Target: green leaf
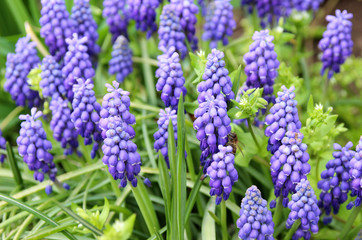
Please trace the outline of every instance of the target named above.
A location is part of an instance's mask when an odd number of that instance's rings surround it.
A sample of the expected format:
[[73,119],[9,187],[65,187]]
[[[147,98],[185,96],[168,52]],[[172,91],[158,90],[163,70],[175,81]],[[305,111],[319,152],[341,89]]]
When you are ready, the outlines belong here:
[[126,240],[130,238],[132,234],[136,218],[136,214],[132,214],[126,221],[122,222],[118,220],[116,220],[116,221],[112,226],[108,225],[107,226],[104,232],[104,236],[99,237],[99,240],[115,240],[113,239],[122,240]]
[[313,97],[311,94],[310,96],[307,107],[307,112],[309,116],[311,116],[314,110],[314,104]]
[[193,207],[196,201],[196,199],[197,197],[202,184],[201,177],[203,173],[204,172],[200,171],[194,186],[192,189],[188,199],[187,199],[185,211],[185,225],[188,223],[189,217]]
[[[4,194],[0,193],[0,199],[7,202],[8,203],[18,207],[23,210],[28,212],[39,218],[49,224],[55,227],[59,226],[59,224],[38,210],[18,200]],[[62,232],[64,236],[66,236],[68,239],[75,240],[77,239],[70,233],[66,230],[63,230]]]
[[216,236],[215,221],[211,214],[215,215],[215,199],[211,197],[206,207],[206,209],[205,213],[203,217],[202,226],[201,232],[202,240],[216,240]]
[[17,164],[17,162],[14,156],[14,154],[12,148],[9,143],[10,142],[6,142],[7,157],[8,157],[10,165],[13,175],[14,178],[17,185],[20,189],[23,189],[24,187],[23,180]]
[[166,216],[167,235],[168,234],[170,234],[171,224],[172,219],[171,216],[171,208],[172,210],[171,201],[171,197],[170,180],[169,171],[167,167],[166,162],[162,154],[160,153],[159,152],[158,165],[160,170],[160,174],[159,183],[161,191],[164,200],[164,204]]
[[108,198],[104,198],[104,202],[105,202],[103,209],[99,217],[99,220],[101,224],[101,226],[104,226],[104,224],[106,221],[109,214],[110,209],[109,207],[109,203],[107,199]]
[[232,82],[232,91],[235,93],[237,93],[240,87],[243,83],[242,81],[241,83],[241,65],[239,65],[239,67],[237,69],[230,73],[230,75],[229,75]]
[[68,228],[73,227],[77,224],[72,221],[60,225],[56,227],[45,228],[40,231],[36,231],[35,234],[27,236],[22,240],[32,240],[45,239],[49,236],[67,229]]
[[185,108],[188,113],[194,114],[195,110],[197,109],[199,105],[196,99],[194,102],[185,102],[184,104]]
[[189,54],[191,62],[191,65],[197,75],[197,78],[191,83],[195,84],[199,83],[201,81],[205,68],[206,64],[207,60],[206,62],[205,52],[201,51],[196,56],[194,53],[190,52]]

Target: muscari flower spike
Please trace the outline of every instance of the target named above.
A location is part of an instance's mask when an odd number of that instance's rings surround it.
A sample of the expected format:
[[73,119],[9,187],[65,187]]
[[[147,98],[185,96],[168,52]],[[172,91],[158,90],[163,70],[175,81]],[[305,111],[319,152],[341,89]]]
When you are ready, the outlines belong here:
[[78,142],[78,134],[75,128],[74,124],[71,119],[71,114],[72,110],[70,108],[70,104],[68,100],[63,98],[58,95],[54,95],[50,103],[50,109],[52,113],[52,118],[50,124],[53,134],[54,139],[61,143],[61,146],[64,150],[64,155],[69,155],[73,153],[73,152],[77,152]]
[[[272,165],[270,166],[272,179],[274,186],[274,193],[276,197],[281,197],[283,201],[282,202],[284,207],[287,207],[288,201],[289,201],[288,196],[289,193],[295,193],[295,187],[302,179],[306,179],[306,175],[309,173],[311,168],[308,162],[309,158],[309,154],[307,152],[307,144],[302,143],[303,135],[301,132],[287,131],[281,142],[282,144],[274,154],[271,158],[270,163]],[[270,204],[270,208],[275,208],[276,202],[274,199]]]
[[146,32],[147,30],[147,38],[150,38],[152,35],[157,29],[157,25],[155,21],[156,19],[156,10],[159,5],[159,0],[128,0],[128,2],[130,17],[136,21],[136,28],[141,31]]
[[[1,149],[5,150],[6,148],[6,141],[2,134],[2,130],[0,128],[0,149]],[[5,159],[5,154],[0,154],[0,163],[3,163]]]
[[41,72],[40,74],[41,80],[39,84],[42,89],[42,93],[44,98],[49,98],[55,95],[65,95],[66,92],[64,84],[64,80],[62,74],[62,70],[60,64],[57,63],[53,56],[49,55],[45,57],[44,57],[42,61],[41,68]]
[[349,149],[353,146],[352,142],[348,142],[345,147],[343,147],[336,143],[333,146],[335,150],[333,154],[334,159],[330,160],[326,165],[326,169],[321,174],[321,179],[318,183],[318,188],[322,190],[320,194],[320,199],[318,202],[318,206],[325,211],[327,216],[323,219],[325,224],[330,223],[332,219],[329,215],[330,215],[332,208],[335,215],[339,212],[340,205],[345,202],[348,198],[348,193],[350,190],[350,176],[349,172],[350,168],[350,160],[354,157],[355,152]]
[[295,92],[294,94],[295,87],[293,86],[288,89],[284,86],[282,86],[282,92],[278,92],[278,97],[277,97],[274,105],[270,109],[270,113],[266,117],[265,122],[268,126],[265,130],[265,136],[269,137],[267,150],[274,154],[281,145],[281,141],[285,135],[286,131],[297,131],[301,129],[301,123],[299,119],[297,105],[297,101],[293,98],[295,98]]
[[321,60],[323,64],[321,71],[321,75],[323,76],[325,71],[328,71],[328,80],[332,77],[334,73],[340,73],[340,65],[344,63],[347,58],[352,54],[353,43],[351,35],[352,27],[352,22],[349,20],[353,17],[353,13],[349,13],[345,10],[342,11],[338,9],[336,11],[336,16],[329,15],[325,18],[329,22],[326,30],[323,34],[323,37],[320,41],[318,46],[323,52]]
[[175,9],[180,19],[180,23],[192,50],[193,51],[197,50],[198,46],[198,40],[196,36],[195,37],[196,28],[195,26],[197,22],[196,14],[198,13],[198,7],[193,2],[193,0],[171,0],[171,4],[175,4]]
[[5,91],[9,92],[12,98],[18,106],[24,106],[28,105],[30,109],[34,106],[40,106],[41,102],[38,92],[31,90],[29,85],[27,81],[27,76],[32,68],[36,67],[40,62],[38,55],[37,57],[36,43],[30,41],[30,36],[19,38],[16,44],[15,53],[9,53],[7,56],[5,77],[6,79],[4,86]]
[[217,205],[221,203],[222,199],[226,201],[229,197],[230,193],[231,193],[233,184],[238,180],[238,173],[234,167],[234,159],[235,157],[231,150],[233,150],[231,146],[227,146],[219,145],[218,148],[219,151],[212,156],[212,160],[211,164],[207,168],[207,174],[210,178],[209,186],[211,187],[210,194],[212,196],[216,195],[216,201],[215,199]]
[[315,194],[308,180],[302,179],[296,187],[296,193],[292,195],[292,200],[288,203],[288,207],[291,211],[289,214],[286,224],[286,228],[290,229],[296,220],[300,219],[301,223],[291,239],[295,240],[303,238],[307,240],[311,238],[311,234],[310,231],[315,234],[318,232],[318,223],[319,219],[320,211],[317,204],[317,199]]
[[67,44],[65,40],[71,36],[73,32],[75,27],[69,17],[64,0],[41,0],[42,7],[41,12],[41,17],[39,21],[41,27],[40,32],[41,37],[45,38],[45,43],[49,48],[50,54],[53,55],[56,61],[60,61],[66,53],[67,49]]
[[108,166],[108,170],[115,180],[120,179],[120,183],[121,187],[125,187],[127,184],[127,180],[131,182],[132,186],[137,187],[137,176],[140,172],[141,160],[140,156],[137,151],[137,145],[131,141],[135,137],[135,132],[132,126],[135,122],[135,116],[129,112],[130,101],[129,96],[129,92],[125,91],[119,87],[119,82],[114,81],[112,87],[110,84],[106,84],[108,93],[103,98],[101,114],[100,126],[102,129],[102,135],[104,139],[102,150],[104,155],[102,160],[104,164]]
[[267,201],[262,198],[260,190],[254,185],[247,189],[244,197],[241,202],[240,217],[236,223],[239,230],[238,235],[240,239],[258,239],[273,240],[274,226],[272,217],[272,213],[268,210],[267,205]]
[[362,137],[361,135],[359,142],[359,143],[356,147],[356,151],[354,157],[350,162],[350,166],[351,186],[350,184],[351,190],[351,195],[352,197],[357,196],[353,204],[353,202],[352,202],[347,205],[347,209],[352,209],[353,205],[357,207],[361,205],[362,199]]
[[229,72],[225,67],[225,61],[223,60],[224,54],[223,52],[216,49],[212,49],[212,52],[208,55],[205,70],[202,79],[205,81],[202,81],[198,84],[197,89],[199,93],[198,98],[198,103],[204,102],[207,95],[213,95],[216,99],[218,95],[225,96],[225,102],[235,98],[234,94],[232,90],[232,83],[230,77],[228,76]]
[[215,97],[211,95],[205,96],[205,101],[199,103],[199,107],[195,110],[194,114],[196,118],[193,124],[194,129],[197,130],[196,138],[200,141],[200,146],[202,153],[200,158],[200,162],[203,167],[204,165],[204,172],[205,174],[212,160],[208,155],[212,155],[218,152],[218,146],[220,145],[224,146],[228,141],[227,137],[231,130],[231,126],[230,125],[231,121],[227,114],[227,105],[223,95],[218,95],[215,99]]
[[201,9],[201,12],[202,16],[205,16],[207,12],[207,8],[206,5],[205,0],[197,0],[197,2]]
[[185,35],[183,31],[180,23],[180,19],[177,15],[174,4],[169,4],[164,6],[160,18],[160,25],[158,30],[159,40],[158,48],[164,53],[168,53],[170,48],[174,47],[175,49],[180,55],[182,59],[186,56],[187,50],[185,42]]
[[67,97],[71,102],[74,95],[73,90],[73,86],[76,82],[76,79],[81,78],[86,79],[90,79],[95,76],[95,72],[92,66],[92,63],[88,54],[88,49],[86,45],[87,41],[88,41],[87,37],[83,37],[79,38],[79,37],[75,32],[72,38],[65,39],[68,45],[68,50],[64,58],[64,65],[62,69],[62,73],[64,78],[65,78],[64,82],[67,93]]
[[81,78],[77,78],[77,83],[73,85],[74,98],[72,102],[73,111],[71,114],[71,119],[76,129],[78,134],[84,138],[84,144],[89,145],[93,143],[92,138],[93,136],[94,143],[91,154],[91,157],[94,158],[99,147],[99,143],[102,139],[101,134],[99,127],[99,122],[100,118],[99,113],[101,108],[99,103],[96,101],[96,97],[93,89],[94,87],[91,79],[84,80]]
[[[53,155],[49,152],[52,148],[51,142],[47,140],[46,133],[42,126],[42,122],[38,118],[42,117],[42,112],[37,110],[36,108],[31,108],[31,115],[20,115],[18,119],[22,120],[21,124],[20,135],[17,139],[18,150],[20,155],[28,166],[29,170],[34,171],[34,179],[40,182],[44,181],[44,175],[47,174],[52,182],[56,182],[56,177],[57,169],[53,161]],[[49,185],[46,190],[46,194],[50,194],[52,187]]]
[[249,14],[251,14],[253,11],[253,7],[256,5],[257,1],[258,0],[241,0],[241,2],[240,3],[242,7],[246,7]]
[[169,107],[164,110],[162,109],[160,110],[159,117],[158,121],[157,121],[159,129],[153,135],[155,140],[154,147],[154,148],[157,152],[160,151],[163,156],[164,157],[168,167],[169,167],[168,153],[168,126],[170,121],[171,121],[174,131],[174,137],[177,142],[177,115],[176,110]]
[[100,48],[97,44],[98,36],[97,29],[97,25],[94,19],[93,19],[90,5],[89,0],[74,0],[74,4],[71,11],[71,19],[73,22],[75,33],[77,33],[80,38],[86,36],[88,40],[86,44],[88,51],[89,56],[96,55],[100,52]]
[[273,23],[273,19],[276,23],[278,21],[281,16],[282,18],[283,12],[283,1],[286,1],[284,0],[258,0],[256,4],[256,9],[259,17],[261,21],[260,22],[261,27],[264,28],[268,25],[270,25]]
[[231,4],[230,5],[230,0],[215,0],[208,4],[208,6],[206,18],[206,22],[204,26],[204,32],[202,38],[205,42],[206,41],[210,40],[210,48],[217,48],[218,41],[222,41],[224,46],[228,44],[228,37],[232,36],[234,28],[236,27],[236,23],[233,17],[233,8]]
[[325,0],[291,0],[287,1],[283,1],[282,3],[284,8],[284,14],[285,16],[289,16],[291,13],[294,8],[297,11],[307,11],[311,10],[313,11],[317,11],[319,7],[324,1]]
[[116,74],[116,80],[120,83],[122,83],[127,76],[133,71],[133,67],[132,56],[133,55],[132,51],[129,46],[128,41],[125,37],[121,35],[116,40],[113,45],[113,50],[111,54],[112,56],[111,60],[109,62],[109,69],[108,71],[110,75]]
[[109,29],[112,35],[112,41],[114,42],[118,37],[118,36],[122,35],[126,37],[128,36],[127,29],[127,28],[129,21],[129,15],[127,10],[126,12],[126,0],[104,0],[103,3],[104,8],[102,14],[105,19],[106,17],[106,21],[109,27]]
[[274,45],[272,42],[274,37],[270,35],[268,30],[263,30],[259,32],[257,30],[252,37],[254,41],[249,47],[249,52],[244,55],[244,60],[246,64],[244,71],[247,76],[247,79],[245,85],[244,90],[255,88],[263,88],[263,98],[270,103],[275,103],[275,98],[273,94],[273,89],[274,81],[278,74],[279,62],[277,59],[277,55],[274,49]]
[[173,109],[177,109],[178,104],[181,94],[186,95],[187,91],[184,85],[185,81],[183,74],[182,68],[180,62],[179,54],[176,52],[174,47],[171,47],[168,52],[162,55],[158,56],[158,68],[156,71],[156,76],[158,79],[156,86],[157,91],[161,91],[161,98],[165,104],[166,107],[170,107]]

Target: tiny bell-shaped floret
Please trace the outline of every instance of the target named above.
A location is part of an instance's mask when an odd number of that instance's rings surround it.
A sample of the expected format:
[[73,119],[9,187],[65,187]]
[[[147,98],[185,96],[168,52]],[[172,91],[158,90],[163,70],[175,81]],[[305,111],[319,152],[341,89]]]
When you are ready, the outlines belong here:
[[41,72],[40,74],[41,80],[39,84],[42,89],[42,93],[44,98],[50,98],[55,95],[61,95],[59,96],[65,95],[66,92],[64,84],[64,80],[62,74],[61,66],[55,60],[53,56],[50,55],[43,58],[41,66]]
[[354,157],[350,162],[350,171],[351,181],[350,185],[351,189],[351,195],[352,197],[357,196],[353,204],[353,202],[347,205],[347,208],[350,209],[354,206],[353,205],[357,207],[361,205],[362,199],[362,136],[361,136],[358,144],[356,147],[356,151]]
[[[5,150],[6,148],[6,141],[2,134],[2,130],[0,128],[0,149],[1,149]],[[3,163],[5,159],[5,154],[0,154],[0,163]]]

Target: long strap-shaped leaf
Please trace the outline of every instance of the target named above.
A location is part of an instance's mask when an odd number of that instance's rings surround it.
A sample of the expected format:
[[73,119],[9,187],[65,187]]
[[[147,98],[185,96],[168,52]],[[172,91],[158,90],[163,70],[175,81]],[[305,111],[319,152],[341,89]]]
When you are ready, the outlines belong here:
[[[60,225],[58,223],[54,221],[46,215],[34,208],[22,202],[4,194],[0,193],[0,199],[18,207],[23,210],[28,212],[39,218],[49,224],[56,227]],[[71,233],[66,230],[63,230],[62,232],[67,238],[72,240],[76,240],[77,238],[72,235]]]

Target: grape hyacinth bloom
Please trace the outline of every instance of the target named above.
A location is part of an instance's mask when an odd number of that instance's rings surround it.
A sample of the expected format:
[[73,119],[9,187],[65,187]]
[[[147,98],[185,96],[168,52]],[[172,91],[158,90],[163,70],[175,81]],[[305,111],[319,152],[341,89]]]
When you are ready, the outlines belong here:
[[249,14],[251,14],[253,11],[253,7],[256,5],[257,1],[258,0],[241,0],[241,5],[242,7],[246,7]]
[[4,86],[5,91],[9,92],[12,98],[18,106],[24,106],[28,105],[30,109],[34,106],[39,106],[41,102],[38,92],[31,90],[29,85],[27,81],[27,76],[32,68],[36,67],[40,62],[35,46],[36,46],[36,43],[30,41],[30,36],[19,38],[16,44],[15,53],[9,53],[7,56],[5,77],[6,79]]
[[362,199],[362,137],[361,135],[359,142],[359,143],[356,147],[356,151],[354,157],[350,162],[350,166],[351,186],[350,184],[351,190],[351,195],[352,197],[357,196],[355,201],[348,204],[346,208],[350,209],[354,206],[353,205],[357,207],[361,205]]
[[225,61],[223,60],[224,54],[223,52],[216,49],[212,49],[212,52],[208,55],[205,70],[202,79],[205,81],[202,81],[198,84],[197,89],[199,93],[198,98],[199,103],[204,102],[207,95],[213,95],[216,99],[218,95],[225,96],[225,100],[228,101],[235,98],[234,94],[232,90],[232,83],[230,77],[228,76],[229,72],[225,67]]
[[160,117],[157,122],[158,123],[158,127],[159,129],[153,135],[155,140],[154,147],[154,148],[157,152],[160,151],[163,156],[164,157],[168,167],[169,167],[168,153],[168,127],[170,120],[171,122],[173,127],[175,140],[177,141],[177,115],[176,111],[169,107],[164,110],[162,109],[160,110],[159,117]]
[[278,92],[278,97],[277,97],[274,105],[270,109],[270,113],[266,117],[265,122],[268,126],[265,130],[265,136],[269,137],[267,150],[274,154],[281,145],[281,141],[285,135],[286,131],[297,131],[301,129],[301,123],[299,119],[297,105],[297,101],[293,98],[295,98],[295,92],[294,94],[295,87],[293,86],[288,89],[284,86],[282,86],[282,92]]
[[121,34],[116,40],[113,45],[113,50],[111,54],[112,56],[111,60],[109,62],[109,71],[108,69],[110,75],[116,74],[116,80],[120,83],[122,83],[127,76],[133,71],[132,60],[132,55],[133,55],[132,51],[129,46],[127,39],[123,36]]
[[102,139],[101,134],[99,127],[99,122],[100,118],[99,114],[100,110],[100,104],[96,101],[96,97],[93,88],[95,87],[90,79],[84,80],[81,78],[77,78],[77,83],[73,85],[74,98],[72,103],[73,111],[71,114],[71,119],[74,124],[78,134],[84,138],[84,144],[89,145],[93,143],[92,138],[93,136],[94,143],[91,154],[91,157],[94,158],[99,147],[99,143]]
[[233,150],[231,146],[227,146],[219,145],[218,148],[219,151],[212,156],[212,160],[211,164],[207,167],[207,174],[210,178],[209,186],[211,187],[210,194],[212,196],[216,195],[216,204],[219,205],[223,198],[225,201],[229,198],[230,192],[231,194],[233,184],[238,180],[238,173],[234,167],[234,159],[235,157],[231,150]]
[[200,159],[201,165],[204,166],[204,173],[206,173],[208,167],[212,160],[208,156],[218,152],[218,146],[221,145],[223,146],[227,143],[228,139],[227,137],[231,130],[231,126],[230,125],[231,121],[227,114],[227,105],[222,95],[218,95],[216,98],[211,95],[205,96],[205,101],[199,103],[199,107],[195,110],[194,114],[196,118],[193,124],[194,129],[197,130],[196,138],[200,141],[200,146],[202,153]]
[[[281,142],[282,144],[274,154],[271,158],[270,163],[272,165],[270,166],[272,179],[274,186],[274,193],[277,198],[280,196],[284,207],[287,207],[288,201],[289,201],[288,196],[289,193],[295,193],[295,187],[302,179],[306,179],[306,175],[309,173],[311,168],[308,162],[309,158],[309,154],[307,152],[307,144],[302,143],[303,135],[301,132],[287,131]],[[275,199],[270,204],[271,208],[275,208]]]
[[205,0],[198,0],[197,2],[201,9],[201,12],[202,16],[205,16],[207,12],[207,8],[206,5]]
[[296,220],[300,219],[301,223],[296,231],[291,239],[299,239],[303,238],[307,240],[311,238],[311,234],[310,231],[315,234],[318,232],[318,223],[319,219],[320,211],[317,204],[317,199],[315,194],[308,180],[302,179],[296,187],[296,193],[292,195],[292,200],[288,203],[288,207],[291,211],[289,214],[286,224],[286,226],[288,229],[292,227]]
[[217,43],[221,40],[224,46],[228,44],[228,37],[232,36],[234,28],[236,27],[236,23],[233,17],[233,8],[229,0],[215,0],[208,4],[208,8],[206,18],[206,22],[204,26],[204,32],[202,38],[205,42],[206,41],[210,40],[210,48],[217,48]]
[[41,0],[42,7],[41,12],[41,17],[39,21],[41,27],[40,32],[41,37],[45,38],[45,43],[49,48],[50,54],[53,55],[56,61],[60,61],[66,53],[67,48],[67,44],[65,40],[71,36],[73,32],[75,27],[69,17],[64,0]]
[[183,76],[183,73],[180,62],[179,54],[176,52],[174,47],[171,47],[168,52],[162,55],[158,56],[158,68],[156,71],[156,76],[158,80],[156,84],[156,90],[161,92],[161,98],[165,104],[166,107],[170,107],[173,109],[177,109],[178,104],[181,94],[186,95],[187,91],[184,85],[185,84],[185,80]]
[[156,19],[156,10],[159,5],[159,0],[128,0],[128,2],[130,17],[136,21],[136,29],[146,32],[147,30],[147,38],[150,38],[152,35],[157,29],[157,25],[155,21]]
[[256,9],[259,17],[261,21],[260,24],[262,28],[264,28],[268,25],[270,25],[273,23],[273,19],[276,23],[278,21],[280,17],[282,17],[284,9],[283,8],[283,2],[285,2],[285,0],[258,0],[256,4]]
[[97,29],[97,25],[95,21],[92,16],[89,0],[74,0],[74,4],[71,11],[71,18],[75,27],[75,33],[77,33],[80,38],[86,36],[88,40],[86,43],[88,49],[88,53],[90,56],[99,54],[100,48],[97,44],[98,36]]
[[262,88],[264,89],[262,97],[269,103],[274,103],[275,101],[273,93],[273,89],[274,81],[277,76],[277,71],[279,67],[279,62],[277,59],[277,55],[274,49],[274,45],[272,42],[274,37],[270,35],[268,30],[263,30],[259,32],[257,30],[252,37],[254,41],[249,47],[249,52],[244,55],[244,60],[246,64],[244,71],[247,76],[244,90],[255,88]]
[[[130,103],[129,92],[119,88],[119,83],[113,80],[113,86],[109,84],[105,85],[107,89],[108,93],[104,95],[102,103],[102,107],[100,113],[101,118],[100,121],[100,127],[102,130],[102,137],[105,138],[107,129],[107,118],[116,116],[122,118],[122,121],[126,122],[129,125],[133,125],[136,121],[134,115],[130,113]],[[133,135],[135,134],[130,134]]]
[[349,149],[353,146],[352,142],[348,142],[345,147],[343,147],[336,143],[333,146],[335,150],[333,154],[334,159],[330,160],[326,165],[326,169],[321,174],[321,179],[318,183],[318,188],[322,190],[320,194],[320,199],[317,205],[326,212],[327,217],[324,218],[324,222],[329,224],[332,219],[329,216],[333,207],[333,213],[336,214],[339,212],[340,205],[345,202],[348,198],[348,193],[350,190],[350,176],[349,172],[350,166],[350,161],[353,157],[355,152]]
[[[36,108],[31,108],[31,115],[20,115],[19,119],[23,121],[21,124],[20,135],[17,139],[18,150],[20,155],[28,166],[29,170],[34,171],[34,179],[40,182],[44,181],[44,175],[47,174],[52,182],[56,182],[56,177],[57,169],[53,161],[53,156],[49,152],[52,148],[51,142],[47,140],[46,133],[42,126],[42,122],[38,118],[42,117],[42,112],[37,110]],[[51,186],[47,187],[49,191],[45,191],[49,194],[51,191]]]
[[77,34],[75,33],[72,38],[65,39],[68,45],[68,50],[64,58],[64,65],[62,69],[62,74],[65,79],[64,83],[67,91],[67,97],[71,102],[74,94],[73,91],[73,86],[76,82],[76,78],[90,79],[95,76],[95,72],[92,66],[92,61],[91,63],[90,57],[87,52],[88,50],[86,44],[88,40],[86,37],[79,38]]
[[133,187],[137,187],[137,178],[136,178],[140,171],[141,161],[140,156],[137,151],[137,145],[131,141],[135,136],[135,132],[132,126],[135,122],[135,116],[129,112],[130,101],[129,92],[125,91],[119,87],[119,83],[113,80],[113,88],[110,84],[106,84],[108,93],[103,98],[101,114],[100,126],[102,129],[102,136],[104,140],[102,148],[104,155],[102,160],[104,164],[108,166],[108,170],[115,180],[120,179],[120,183],[121,187],[125,187],[127,184],[127,180],[130,181]]
[[288,17],[294,8],[297,11],[307,11],[311,10],[313,11],[317,11],[319,7],[324,1],[325,0],[291,0],[287,1],[283,1],[284,15]]
[[186,56],[187,48],[185,42],[185,35],[183,31],[180,23],[180,19],[177,15],[174,4],[169,4],[164,6],[160,18],[160,25],[158,30],[159,40],[158,48],[164,53],[168,53],[170,48],[174,47],[175,49],[180,55],[182,59]]
[[[0,128],[0,149],[1,149],[5,150],[6,148],[6,141],[2,134],[2,130]],[[5,159],[5,154],[0,154],[0,163],[3,163]]]
[[352,22],[349,20],[353,17],[353,13],[349,13],[345,10],[342,11],[338,9],[336,11],[336,16],[329,15],[325,18],[329,22],[327,26],[327,30],[323,33],[323,37],[320,41],[318,46],[323,53],[321,60],[323,64],[321,71],[321,75],[323,76],[325,71],[328,71],[328,80],[332,77],[334,73],[340,73],[340,65],[344,63],[347,58],[352,54],[353,43],[351,35],[352,27]]
[[54,95],[50,103],[50,109],[52,113],[52,118],[50,124],[53,134],[54,139],[61,143],[61,146],[64,150],[64,155],[69,155],[73,153],[73,152],[77,152],[78,142],[78,138],[77,140],[78,135],[73,122],[72,123],[71,116],[72,111],[70,108],[70,102],[66,99],[62,99],[60,96]]
[[260,239],[273,240],[274,226],[272,217],[272,213],[268,210],[267,205],[267,201],[262,198],[260,190],[254,185],[247,189],[244,197],[241,202],[240,217],[236,223],[239,230],[238,235],[240,239]]
[[174,4],[177,14],[180,19],[180,23],[192,50],[193,51],[197,50],[198,46],[198,40],[196,36],[195,37],[196,28],[195,26],[197,22],[196,14],[198,13],[198,8],[193,2],[193,0],[171,0],[171,4]]
[[104,0],[103,3],[104,8],[102,14],[105,19],[106,17],[106,21],[109,27],[110,31],[112,35],[112,41],[114,42],[118,37],[118,36],[122,35],[126,37],[128,36],[127,29],[128,24],[129,20],[128,12],[127,12],[125,7],[126,3],[126,0]]
[[44,98],[50,98],[55,95],[65,95],[66,92],[64,84],[64,80],[62,74],[62,70],[60,64],[57,63],[53,56],[49,55],[45,57],[44,57],[42,61],[41,68],[41,72],[40,74],[41,80],[39,84],[42,89],[42,93]]

